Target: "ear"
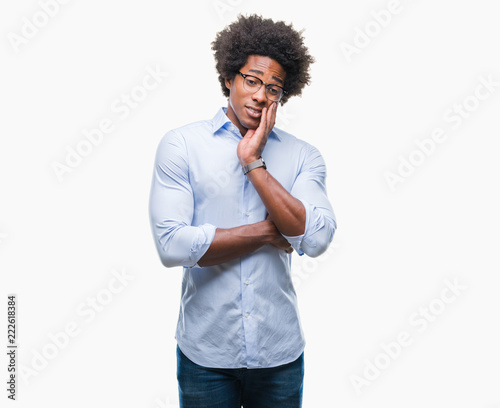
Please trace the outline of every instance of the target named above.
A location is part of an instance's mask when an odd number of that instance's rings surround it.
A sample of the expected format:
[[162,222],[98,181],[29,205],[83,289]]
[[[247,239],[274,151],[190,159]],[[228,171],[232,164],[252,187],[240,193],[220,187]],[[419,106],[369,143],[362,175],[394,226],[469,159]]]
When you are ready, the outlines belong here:
[[228,78],[225,79],[225,84],[228,89],[231,89],[232,84],[232,80]]

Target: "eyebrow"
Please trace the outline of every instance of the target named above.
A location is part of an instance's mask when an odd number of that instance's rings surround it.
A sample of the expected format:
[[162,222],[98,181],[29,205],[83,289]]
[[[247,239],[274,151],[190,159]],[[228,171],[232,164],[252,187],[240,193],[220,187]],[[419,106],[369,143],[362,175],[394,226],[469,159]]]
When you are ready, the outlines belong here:
[[[254,69],[250,69],[249,72],[253,72],[258,74],[260,75],[264,75],[264,73],[262,71]],[[284,84],[282,80],[278,77],[273,75],[272,78],[283,85]]]

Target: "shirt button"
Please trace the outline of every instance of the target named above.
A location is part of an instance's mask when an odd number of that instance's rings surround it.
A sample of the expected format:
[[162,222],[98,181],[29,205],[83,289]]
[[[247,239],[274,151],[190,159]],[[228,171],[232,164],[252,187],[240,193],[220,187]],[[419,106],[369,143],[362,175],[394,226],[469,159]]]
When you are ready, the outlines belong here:
[[245,283],[247,285],[249,285],[250,281],[249,283],[249,280],[246,280]]
[[249,317],[249,313],[245,313],[245,317],[248,318]]
[[246,212],[245,214],[248,218],[250,216],[250,212]]

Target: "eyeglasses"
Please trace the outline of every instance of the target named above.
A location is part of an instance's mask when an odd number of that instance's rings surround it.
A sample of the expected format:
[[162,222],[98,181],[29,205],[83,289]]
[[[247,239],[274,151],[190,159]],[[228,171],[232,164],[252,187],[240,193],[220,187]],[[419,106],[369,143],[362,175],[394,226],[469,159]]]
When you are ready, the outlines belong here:
[[253,93],[257,92],[263,84],[265,85],[265,93],[268,99],[272,101],[280,101],[283,95],[287,93],[283,88],[277,85],[273,84],[268,84],[263,82],[260,78],[250,75],[239,72],[239,73],[243,78],[243,88],[247,91]]

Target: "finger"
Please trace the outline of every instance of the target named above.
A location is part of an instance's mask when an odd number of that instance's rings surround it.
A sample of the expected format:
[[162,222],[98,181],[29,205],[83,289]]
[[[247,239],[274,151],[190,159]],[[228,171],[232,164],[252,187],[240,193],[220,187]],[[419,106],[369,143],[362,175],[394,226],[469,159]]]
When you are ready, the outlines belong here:
[[270,109],[268,108],[263,108],[261,123],[260,123],[263,127],[263,132],[265,136],[268,132],[269,117]]
[[271,131],[275,124],[277,113],[278,102],[274,102],[273,103],[270,110],[269,127],[269,132]]
[[[266,127],[266,122],[265,118],[266,114],[266,108],[263,108],[261,116],[261,119],[258,126],[254,131],[252,135],[253,136],[257,135],[258,137],[261,133],[263,134],[265,133]],[[248,130],[247,133],[248,135]]]
[[266,117],[266,124],[268,127],[271,122],[274,109],[273,105],[272,104],[267,108]]
[[275,121],[276,113],[275,103],[274,102],[267,108],[266,117],[266,127],[265,132],[266,130],[266,136],[268,136],[274,126]]
[[270,118],[269,116],[272,110],[272,109],[267,108],[263,108],[261,119],[261,121],[257,130],[256,129],[256,133],[259,133],[259,142],[264,144],[267,143],[267,138],[270,132]]

